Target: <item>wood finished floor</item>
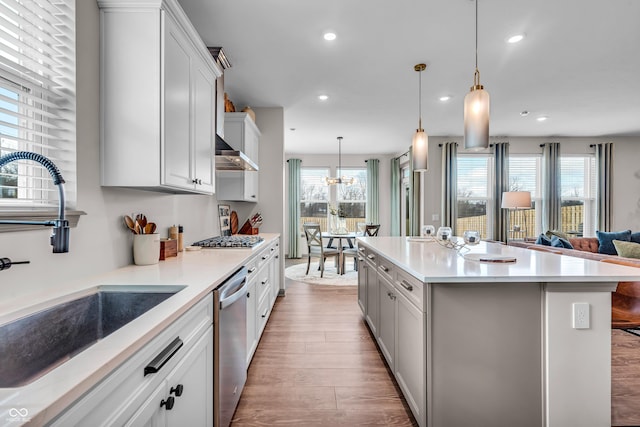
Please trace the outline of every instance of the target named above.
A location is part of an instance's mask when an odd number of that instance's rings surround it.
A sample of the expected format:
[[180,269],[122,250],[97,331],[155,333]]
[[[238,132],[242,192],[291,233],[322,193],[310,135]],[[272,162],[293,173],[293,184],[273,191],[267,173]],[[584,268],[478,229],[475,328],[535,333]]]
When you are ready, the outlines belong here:
[[247,381],[232,423],[232,427],[249,426],[416,426],[415,422],[363,321],[357,301],[357,287],[307,285],[287,280],[287,296],[278,298],[249,369]]
[[[416,426],[415,422],[363,321],[357,301],[357,287],[320,286],[302,284],[287,280],[287,296],[278,298],[249,370],[247,382],[231,426],[376,426]],[[640,426],[640,338],[620,330],[612,330],[612,426]]]

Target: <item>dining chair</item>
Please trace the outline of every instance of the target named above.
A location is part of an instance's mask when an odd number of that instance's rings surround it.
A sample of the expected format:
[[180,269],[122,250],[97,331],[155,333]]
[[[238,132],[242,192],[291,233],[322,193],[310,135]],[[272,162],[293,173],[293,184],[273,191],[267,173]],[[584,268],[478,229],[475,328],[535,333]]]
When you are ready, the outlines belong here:
[[365,236],[369,236],[373,237],[377,236],[380,228],[380,224],[373,225],[375,224],[367,224],[365,227]]
[[308,260],[306,273],[308,276],[312,257],[319,258],[319,265],[321,272],[320,277],[323,277],[325,261],[330,257],[335,257],[335,263],[339,275],[340,271],[340,263],[339,258],[340,254],[338,249],[331,249],[323,247],[321,228],[318,223],[305,223],[303,226],[308,249],[307,254]]

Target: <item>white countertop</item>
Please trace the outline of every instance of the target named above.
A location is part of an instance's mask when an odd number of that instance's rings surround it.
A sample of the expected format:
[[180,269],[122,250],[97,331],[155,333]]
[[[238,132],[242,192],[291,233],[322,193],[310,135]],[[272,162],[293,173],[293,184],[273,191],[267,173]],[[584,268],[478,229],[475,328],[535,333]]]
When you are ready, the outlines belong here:
[[0,388],[0,425],[19,425],[4,418],[10,408],[27,408],[33,424],[39,425],[51,419],[96,384],[201,299],[241,266],[251,257],[279,238],[279,234],[261,234],[265,241],[251,249],[203,249],[199,251],[184,251],[155,265],[143,266],[130,265],[102,275],[74,281],[63,288],[56,289],[39,296],[3,302],[0,306],[0,325],[61,301],[70,300],[69,293],[90,293],[93,288],[102,285],[182,285],[184,289],[40,378],[25,386],[14,388]]
[[[357,237],[358,244],[363,244],[391,261],[421,281],[434,283],[495,282],[569,282],[596,283],[640,280],[640,269],[574,257],[537,251],[481,241],[477,246],[471,246],[469,251],[464,249],[460,252],[442,246],[434,241],[413,241],[406,237]],[[516,263],[488,263],[467,259],[460,255],[481,253],[502,256],[511,256],[516,258]]]

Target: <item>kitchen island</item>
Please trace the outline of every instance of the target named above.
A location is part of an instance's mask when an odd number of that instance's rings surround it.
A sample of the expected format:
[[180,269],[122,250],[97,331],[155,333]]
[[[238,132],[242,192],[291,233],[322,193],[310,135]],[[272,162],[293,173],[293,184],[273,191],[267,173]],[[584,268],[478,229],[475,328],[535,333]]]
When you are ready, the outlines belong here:
[[485,242],[461,251],[445,247],[436,241],[401,237],[358,237],[359,266],[358,299],[366,321],[407,402],[420,426],[546,426],[553,427],[610,425],[611,419],[611,293],[620,281],[640,280],[638,269]]

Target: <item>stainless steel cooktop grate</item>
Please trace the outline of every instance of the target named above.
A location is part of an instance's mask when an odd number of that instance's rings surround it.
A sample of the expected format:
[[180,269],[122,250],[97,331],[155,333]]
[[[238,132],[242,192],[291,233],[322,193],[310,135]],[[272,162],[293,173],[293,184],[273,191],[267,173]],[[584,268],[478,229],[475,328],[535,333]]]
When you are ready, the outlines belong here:
[[234,236],[219,236],[210,238],[193,243],[193,246],[200,246],[206,248],[250,248],[256,246],[264,240],[262,237],[255,235],[246,235],[241,236],[238,235]]

